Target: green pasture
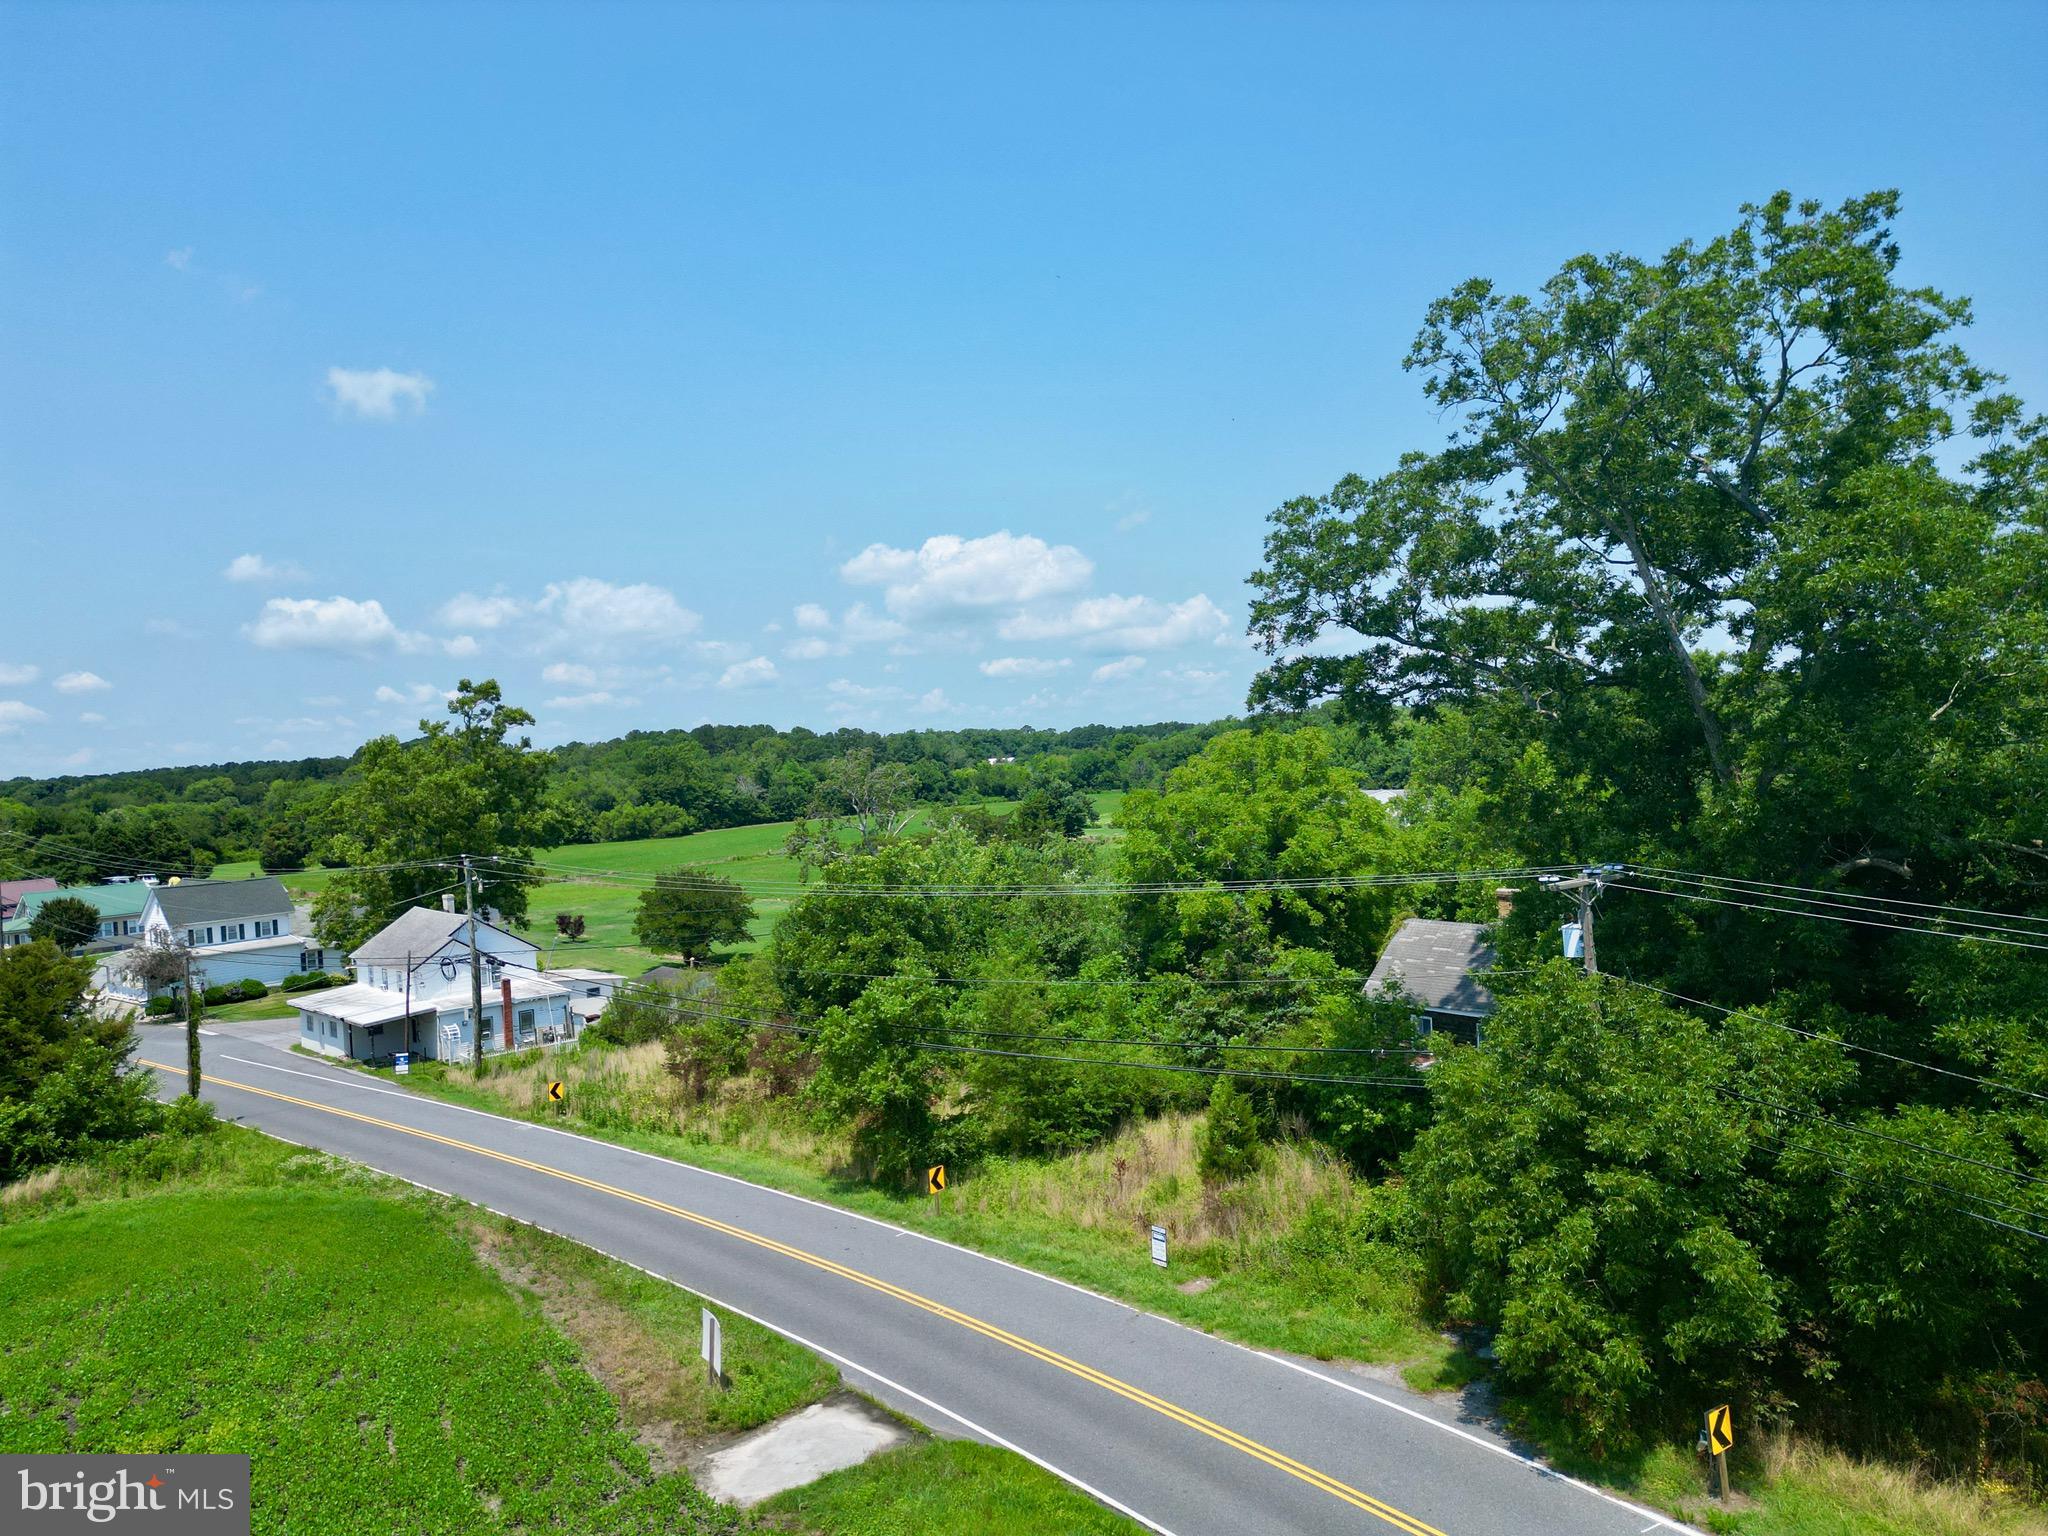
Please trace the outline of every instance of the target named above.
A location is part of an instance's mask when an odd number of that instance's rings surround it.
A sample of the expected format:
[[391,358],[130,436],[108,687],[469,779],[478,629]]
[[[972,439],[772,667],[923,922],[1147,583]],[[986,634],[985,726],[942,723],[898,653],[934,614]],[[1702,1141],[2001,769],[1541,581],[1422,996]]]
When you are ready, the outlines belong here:
[[[778,822],[710,830],[679,837],[572,845],[543,850],[535,856],[560,876],[530,892],[528,923],[518,931],[541,948],[546,966],[578,966],[614,970],[633,977],[668,958],[639,947],[632,924],[640,890],[654,875],[688,865],[733,879],[754,894],[756,914],[750,944],[734,947],[743,952],[764,942],[792,900],[782,889],[802,881],[802,870],[782,850],[795,823]],[[1092,795],[1100,820],[1089,836],[1113,841],[1120,833],[1114,822],[1125,792],[1113,791]],[[281,877],[296,898],[310,899],[332,878],[328,870],[310,870]],[[575,913],[585,918],[586,936],[577,943],[559,938],[555,921],[556,913]],[[261,873],[254,862],[217,865],[214,878],[233,879]],[[924,830],[949,807],[928,807],[917,810],[907,830]],[[983,808],[1000,817],[1014,809],[1015,801],[988,801]]]

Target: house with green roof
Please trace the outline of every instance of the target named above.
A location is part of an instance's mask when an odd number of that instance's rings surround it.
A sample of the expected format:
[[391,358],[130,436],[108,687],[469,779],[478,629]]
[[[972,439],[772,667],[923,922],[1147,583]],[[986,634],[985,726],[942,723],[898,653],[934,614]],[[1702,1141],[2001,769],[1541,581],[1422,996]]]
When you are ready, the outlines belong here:
[[139,936],[143,932],[142,918],[153,888],[140,882],[59,887],[23,893],[13,915],[0,928],[0,942],[8,947],[29,942],[31,925],[38,910],[51,901],[72,897],[87,902],[99,912],[101,918],[96,940],[120,940]]

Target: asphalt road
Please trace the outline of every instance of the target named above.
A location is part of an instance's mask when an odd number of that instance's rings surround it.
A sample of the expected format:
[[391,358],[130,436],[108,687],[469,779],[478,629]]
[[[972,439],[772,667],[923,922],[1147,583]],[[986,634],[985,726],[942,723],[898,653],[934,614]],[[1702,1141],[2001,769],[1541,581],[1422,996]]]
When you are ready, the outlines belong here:
[[[1456,1399],[1432,1399],[1330,1366],[1235,1345],[1091,1292],[872,1218],[563,1131],[448,1105],[288,1051],[291,1026],[226,1026],[204,1038],[205,1093],[223,1116],[571,1237],[753,1318],[834,1360],[852,1383],[936,1429],[1008,1446],[1154,1529],[1175,1536],[1358,1532],[1437,1536],[1629,1536],[1690,1528],[1551,1472],[1512,1449],[1484,1424],[1460,1420]],[[183,1091],[183,1033],[144,1026],[141,1058],[160,1067],[163,1092]]]

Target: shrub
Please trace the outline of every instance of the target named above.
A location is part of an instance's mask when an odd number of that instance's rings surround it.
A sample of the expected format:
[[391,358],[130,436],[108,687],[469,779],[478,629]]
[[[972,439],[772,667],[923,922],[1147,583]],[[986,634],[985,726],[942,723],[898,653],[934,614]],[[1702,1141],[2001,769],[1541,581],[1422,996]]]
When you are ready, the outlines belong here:
[[149,998],[144,1006],[144,1014],[149,1017],[160,1017],[174,1014],[179,1010],[176,1000],[166,994]]
[[220,1006],[240,1000],[239,986],[233,984],[207,986],[202,993],[204,1003],[209,1006]]
[[176,1136],[193,1136],[207,1134],[217,1129],[219,1123],[213,1106],[205,1100],[182,1095],[170,1102],[165,1112],[162,1127],[165,1133]]
[[11,1179],[50,1163],[75,1160],[103,1144],[139,1137],[160,1123],[162,1108],[153,1100],[150,1074],[123,1071],[123,1053],[84,1037],[69,1042],[59,1065],[41,1077],[28,1097],[0,1101],[0,1179]]
[[1262,1150],[1256,1109],[1249,1097],[1239,1090],[1232,1079],[1219,1077],[1212,1091],[1208,1114],[1198,1138],[1198,1169],[1206,1181],[1239,1180],[1257,1170]]
[[239,983],[237,989],[241,998],[245,1000],[253,1000],[260,999],[268,995],[269,989],[261,980],[254,978],[244,978]]

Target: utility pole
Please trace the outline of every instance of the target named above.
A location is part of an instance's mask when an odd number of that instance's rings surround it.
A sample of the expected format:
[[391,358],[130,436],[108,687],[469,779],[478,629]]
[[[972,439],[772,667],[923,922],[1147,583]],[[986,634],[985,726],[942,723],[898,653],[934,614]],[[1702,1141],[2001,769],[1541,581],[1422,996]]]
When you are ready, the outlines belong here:
[[473,1039],[473,1068],[480,1078],[483,1068],[483,1021],[480,964],[478,953],[472,868],[469,856],[464,854],[462,862],[467,931],[471,978]]
[[201,1050],[198,1029],[200,998],[193,984],[191,953],[188,946],[184,954],[185,1011],[187,1024],[188,1094],[195,1099],[199,1098],[201,1085]]
[[1618,871],[1619,866],[1604,865],[1583,870],[1579,877],[1567,880],[1545,877],[1541,883],[1549,890],[1573,894],[1575,898],[1585,974],[1590,975],[1598,974],[1594,929],[1594,901],[1603,889],[1608,877]]

